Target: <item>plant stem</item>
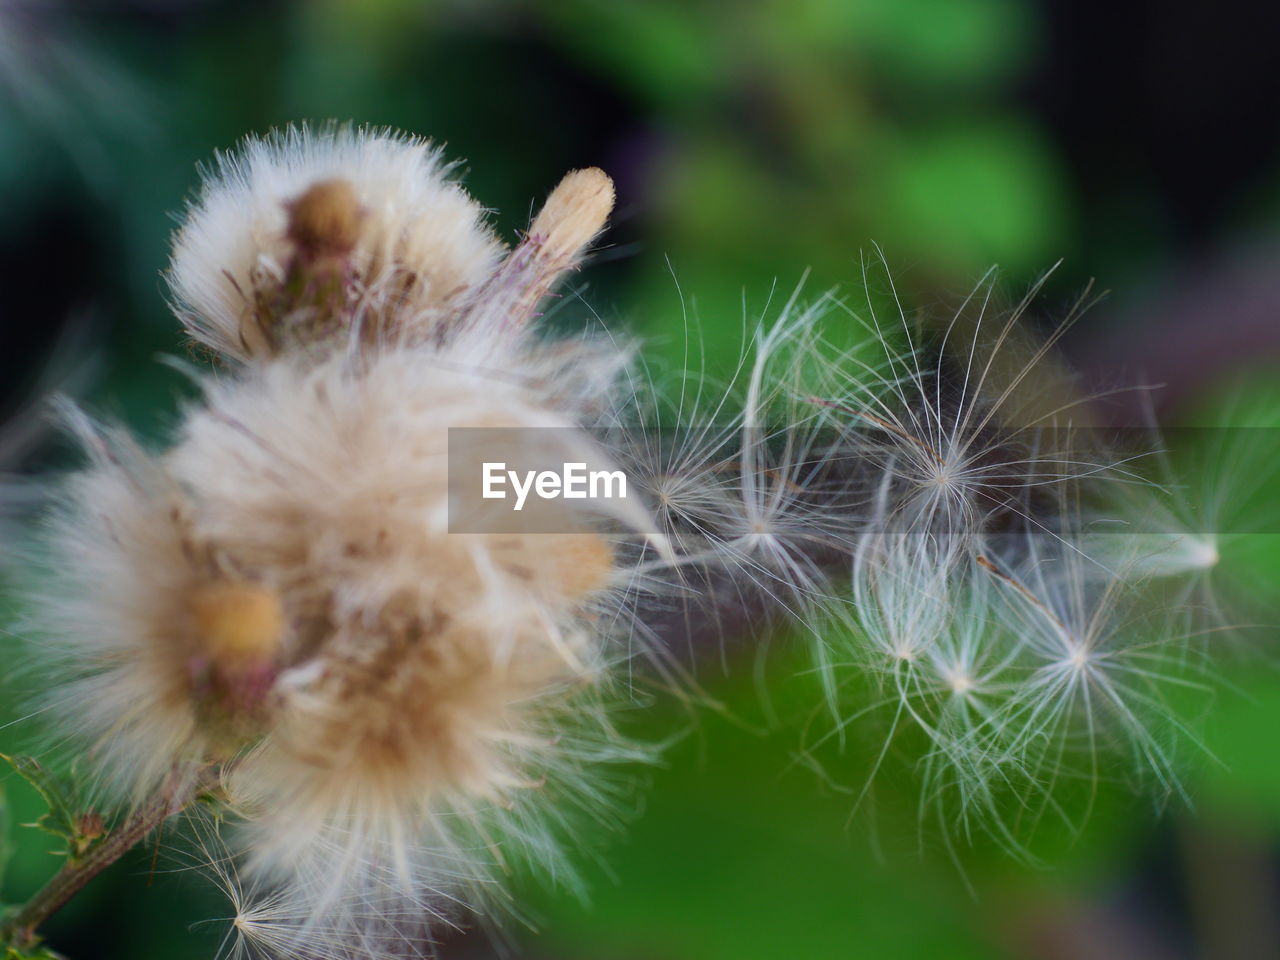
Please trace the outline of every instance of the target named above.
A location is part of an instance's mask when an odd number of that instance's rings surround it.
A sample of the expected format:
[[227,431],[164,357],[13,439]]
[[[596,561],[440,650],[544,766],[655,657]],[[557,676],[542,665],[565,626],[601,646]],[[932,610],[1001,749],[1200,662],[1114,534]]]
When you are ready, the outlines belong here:
[[35,945],[37,928],[63,906],[95,877],[131,849],[155,828],[190,804],[205,782],[202,777],[187,778],[180,784],[171,777],[158,798],[131,814],[124,823],[110,833],[81,857],[68,860],[43,888],[18,910],[0,932],[0,946],[7,942],[20,948]]

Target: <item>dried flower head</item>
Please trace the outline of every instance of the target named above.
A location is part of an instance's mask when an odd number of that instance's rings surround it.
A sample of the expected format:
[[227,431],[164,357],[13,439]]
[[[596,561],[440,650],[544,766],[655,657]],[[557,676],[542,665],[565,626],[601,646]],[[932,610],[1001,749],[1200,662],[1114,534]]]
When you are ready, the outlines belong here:
[[495,270],[504,250],[485,222],[483,209],[453,181],[438,149],[425,141],[393,133],[341,128],[298,128],[247,141],[236,154],[221,155],[175,238],[169,280],[179,315],[194,338],[220,354],[241,361],[267,358],[296,345],[342,336],[382,337],[392,324],[400,335],[429,336],[463,308]]
[[611,516],[566,509],[563,533],[451,531],[450,428],[538,430],[566,461],[596,448],[581,426],[594,419],[627,357],[589,338],[546,344],[527,322],[535,305],[600,229],[612,203],[612,184],[598,169],[569,174],[506,260],[473,201],[448,180],[437,152],[424,142],[376,132],[300,129],[247,145],[239,156],[224,159],[176,238],[171,280],[188,331],[241,367],[203,382],[203,398],[186,410],[174,446],[153,456],[119,430],[102,430],[74,414],[93,461],[73,479],[51,539],[59,591],[44,607],[46,647],[67,674],[58,695],[119,798],[136,801],[174,776],[218,764],[225,797],[244,822],[231,846],[264,896],[290,907],[286,941],[301,955],[378,955],[376,931],[481,906],[493,875],[512,861],[557,862],[555,838],[577,808],[609,816],[602,764],[639,755],[612,732],[604,713],[611,666],[628,648],[615,640],[614,596],[631,575],[609,539],[640,516],[628,503]]

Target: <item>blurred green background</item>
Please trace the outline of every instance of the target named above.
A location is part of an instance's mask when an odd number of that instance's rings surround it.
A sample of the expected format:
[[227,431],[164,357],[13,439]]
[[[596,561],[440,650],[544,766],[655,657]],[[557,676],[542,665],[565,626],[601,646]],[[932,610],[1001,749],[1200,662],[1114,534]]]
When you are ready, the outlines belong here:
[[[173,215],[197,181],[196,166],[246,133],[297,120],[349,119],[432,136],[465,162],[465,182],[510,239],[566,169],[599,164],[617,180],[620,204],[605,245],[554,311],[556,324],[592,322],[640,335],[655,360],[680,363],[692,322],[713,371],[736,361],[744,329],[802,281],[813,296],[838,285],[859,294],[862,258],[881,245],[908,307],[946,309],[994,262],[1009,300],[1063,257],[1035,311],[1052,323],[1092,277],[1115,293],[1087,315],[1063,344],[1091,388],[1160,381],[1156,403],[1168,422],[1217,416],[1242,376],[1253,408],[1273,418],[1280,405],[1280,74],[1273,63],[1276,26],[1258,4],[981,0],[551,0],[231,2],[108,0],[73,5],[0,0],[0,260],[5,338],[1,443],[14,523],[41,500],[40,470],[68,459],[67,448],[40,428],[39,400],[56,387],[161,439],[189,385],[156,357],[182,349],[160,282]],[[1258,958],[1279,956],[1280,684],[1269,669],[1225,667],[1231,682],[1210,713],[1206,740],[1222,762],[1188,758],[1195,812],[1104,790],[1088,826],[1042,837],[1040,865],[1017,864],[980,836],[952,851],[934,830],[918,830],[912,770],[886,770],[869,802],[852,811],[866,761],[856,750],[824,757],[821,776],[796,756],[820,694],[802,653],[780,636],[707,658],[699,679],[724,710],[698,714],[659,696],[630,721],[638,736],[678,741],[635,799],[631,830],[613,838],[585,827],[581,860],[592,891],[587,905],[560,891],[527,891],[538,934],[513,923],[505,948],[475,934],[448,941],[446,957],[490,957],[502,950],[549,960],[825,960],[839,958]],[[149,849],[120,864],[56,918],[50,940],[75,960],[211,956],[226,926],[195,923],[228,910],[195,875],[155,876]],[[9,901],[25,898],[56,866],[42,835],[18,828],[2,891]],[[1280,575],[1270,540],[1231,558],[1265,619]],[[1,723],[23,716],[22,677],[6,645]],[[37,816],[37,799],[11,777],[4,784],[15,824]],[[36,730],[30,720],[0,727],[0,751],[22,749]]]

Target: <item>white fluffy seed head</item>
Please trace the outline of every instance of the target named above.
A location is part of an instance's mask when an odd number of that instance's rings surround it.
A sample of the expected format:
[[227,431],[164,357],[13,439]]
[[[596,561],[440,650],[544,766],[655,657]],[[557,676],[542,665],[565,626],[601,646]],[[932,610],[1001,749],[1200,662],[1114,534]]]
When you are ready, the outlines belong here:
[[589,343],[577,349],[463,339],[448,347],[385,349],[361,358],[278,359],[205,384],[204,401],[188,411],[174,449],[152,458],[119,436],[95,438],[96,463],[74,481],[54,545],[62,592],[47,602],[44,631],[73,675],[58,712],[87,743],[118,797],[126,802],[154,790],[175,766],[224,762],[230,803],[249,821],[241,840],[250,867],[300,911],[302,903],[353,928],[378,920],[360,912],[372,897],[394,904],[472,899],[500,864],[485,847],[490,841],[544,866],[556,862],[555,826],[574,806],[602,806],[594,765],[635,755],[609,732],[600,702],[614,652],[596,617],[624,577],[608,539],[585,514],[574,531],[546,534],[450,532],[449,427],[523,427],[576,438],[574,452],[591,443],[573,427],[603,372]]
[[484,210],[450,179],[451,167],[429,142],[403,135],[345,127],[316,130],[300,127],[245,141],[236,153],[219,156],[175,237],[168,281],[180,316],[192,337],[221,355],[241,361],[264,358],[342,318],[346,335],[354,324],[363,336],[426,337],[464,307],[496,268],[504,249],[485,222]]
[[[1024,840],[1009,824],[1023,810],[1068,814],[1055,785],[1119,775],[1162,793],[1178,792],[1178,747],[1193,740],[1190,717],[1171,706],[1174,688],[1199,689],[1200,655],[1190,638],[1199,619],[1183,594],[1151,581],[1199,576],[1217,562],[1216,546],[1206,537],[1098,533],[1155,511],[1158,491],[1136,463],[1078,427],[1089,414],[1051,358],[1051,341],[1034,341],[1018,324],[1027,302],[1002,315],[989,308],[990,277],[966,301],[972,320],[953,319],[928,338],[902,312],[887,323],[827,298],[831,311],[863,328],[873,346],[822,352],[821,311],[813,311],[801,331],[809,362],[767,374],[757,392],[779,423],[798,424],[777,397],[807,396],[829,426],[826,442],[811,445],[834,484],[797,483],[795,501],[812,512],[827,544],[846,547],[848,589],[808,591],[828,598],[827,610],[806,610],[820,678],[836,725],[808,746],[843,741],[857,723],[876,736],[870,716],[884,717],[883,737],[909,750],[922,783],[921,812],[947,830],[985,826],[998,841],[1021,854]],[[768,474],[802,479],[792,468],[802,460],[785,454]],[[876,769],[891,753],[887,744],[869,747]],[[1115,511],[1118,490],[1131,508]]]
[[553,460],[609,462],[584,427],[607,415],[627,351],[590,336],[548,343],[527,322],[538,302],[600,229],[612,203],[612,184],[599,170],[576,171],[554,192],[525,240],[508,257],[434,148],[414,138],[347,128],[297,129],[245,144],[238,156],[221,158],[176,237],[169,283],[188,333],[238,367],[203,383],[204,397],[185,411],[175,444],[163,454],[146,453],[122,431],[100,429],[74,413],[93,463],[70,483],[49,542],[57,585],[38,616],[66,730],[88,746],[111,797],[126,805],[173,781],[174,771],[219,767],[223,794],[244,822],[232,847],[263,909],[242,908],[235,928],[246,951],[381,957],[402,934],[430,940],[429,923],[483,903],[494,876],[522,859],[564,880],[557,843],[580,815],[610,816],[608,764],[641,756],[609,727],[604,705],[619,647],[612,636],[618,588],[632,577],[610,539],[617,530],[648,528],[636,500],[563,506],[561,533],[461,532],[450,528],[460,480],[449,472],[451,428],[526,430]]

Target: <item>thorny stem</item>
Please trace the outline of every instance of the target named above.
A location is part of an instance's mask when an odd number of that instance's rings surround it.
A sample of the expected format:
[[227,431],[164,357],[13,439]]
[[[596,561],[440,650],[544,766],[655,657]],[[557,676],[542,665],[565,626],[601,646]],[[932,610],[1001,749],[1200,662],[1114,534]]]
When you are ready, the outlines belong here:
[[208,774],[178,779],[175,770],[156,798],[130,815],[125,822],[82,856],[68,861],[0,930],[0,947],[7,943],[19,948],[34,946],[37,941],[36,930],[92,880],[136,845],[148,834],[171,816],[186,808],[209,783]]

